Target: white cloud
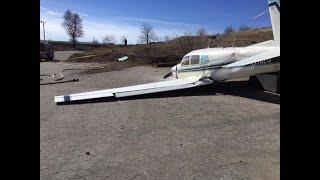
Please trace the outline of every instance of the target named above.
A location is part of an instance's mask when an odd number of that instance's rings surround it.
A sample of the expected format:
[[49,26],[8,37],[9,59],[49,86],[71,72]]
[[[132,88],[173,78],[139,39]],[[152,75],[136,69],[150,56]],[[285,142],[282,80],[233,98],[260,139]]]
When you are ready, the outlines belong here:
[[[133,44],[137,42],[137,38],[139,35],[140,31],[139,27],[134,26],[126,24],[113,23],[109,22],[101,22],[87,19],[83,19],[84,35],[85,36],[79,39],[81,41],[91,42],[93,40],[93,36],[97,40],[101,42],[103,36],[107,35],[107,34],[116,36],[117,43],[120,43],[120,39],[124,34],[128,39],[128,43]],[[69,39],[62,25],[63,20],[62,17],[58,17],[54,15],[45,13],[47,14],[41,14],[41,19],[46,22],[45,25],[46,40],[58,40],[65,41]],[[43,39],[43,32],[42,25],[40,22],[40,38]]]
[[[68,38],[66,34],[64,29],[63,29],[61,25],[62,23],[62,17],[58,18],[59,17],[52,17],[43,15],[42,14],[41,19],[46,22],[45,25],[45,27],[46,39],[51,40],[68,40]],[[40,24],[40,37],[42,40],[43,36],[43,29],[41,22]]]
[[[101,42],[103,36],[108,35],[114,35],[116,39],[116,43],[120,43],[121,37],[125,35],[127,38],[129,44],[133,44],[137,43],[140,33],[140,26],[142,22],[148,22],[155,25],[154,28],[157,35],[160,39],[167,35],[172,37],[183,34],[185,32],[194,32],[201,26],[197,24],[190,24],[178,22],[164,21],[160,20],[139,18],[122,17],[108,18],[114,21],[101,21],[88,17],[88,14],[78,13],[81,16],[87,18],[83,18],[84,37],[78,39],[81,41],[91,42],[94,38]],[[61,25],[63,21],[63,13],[51,10],[44,7],[40,7],[41,11],[40,12],[41,20],[45,21],[46,39],[51,40],[58,40],[65,41],[69,39],[64,29]],[[40,35],[41,40],[43,37],[42,24],[39,25],[41,30]]]
[[109,35],[114,35],[116,39],[116,43],[120,43],[120,38],[124,35],[128,38],[128,43],[133,44],[137,42],[137,38],[139,35],[140,31],[139,27],[133,26],[126,24],[122,24],[106,22],[100,22],[88,21],[84,20],[83,23],[84,28],[85,36],[84,38],[81,38],[81,40],[86,41],[92,41],[93,37],[99,41],[101,42],[102,38],[103,37],[108,34]]
[[79,15],[84,17],[88,17],[88,14],[84,13],[78,13]]
[[40,7],[40,11],[41,10],[45,11],[43,13],[47,15],[54,16],[62,16],[63,14],[64,13],[60,13],[49,9],[44,7]]
[[167,25],[182,26],[191,26],[200,27],[200,25],[198,24],[192,24],[177,22],[166,21],[154,19],[140,18],[129,17],[125,17],[119,16],[120,17],[116,17],[118,18],[126,20],[142,22],[147,22],[161,24]]

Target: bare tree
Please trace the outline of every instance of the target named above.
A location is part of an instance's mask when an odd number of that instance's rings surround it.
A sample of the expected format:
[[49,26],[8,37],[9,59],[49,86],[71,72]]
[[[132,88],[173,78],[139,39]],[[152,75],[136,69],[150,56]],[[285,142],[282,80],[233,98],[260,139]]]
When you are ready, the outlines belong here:
[[198,36],[196,40],[197,48],[204,48],[202,47],[206,46],[206,44],[208,40],[209,39],[205,36],[207,35],[206,31],[204,27],[200,27],[202,28],[199,28],[196,34]]
[[97,45],[99,44],[98,40],[95,39],[95,37],[93,37],[92,44]]
[[67,10],[64,15],[63,17],[64,21],[62,25],[66,30],[67,33],[71,38],[73,46],[74,49],[75,47],[76,39],[82,37],[84,34],[83,29],[82,20],[78,14],[76,13],[71,12],[71,10]]
[[115,42],[115,36],[113,35],[106,35],[103,39],[103,43],[106,44],[114,44]]
[[202,27],[198,29],[197,34],[199,36],[203,36],[207,34],[205,29],[206,28]]
[[253,29],[248,26],[246,25],[241,25],[239,28],[239,30],[240,32],[245,31],[246,31]]
[[154,31],[152,26],[150,25],[151,24],[143,23],[141,27],[141,34],[139,38],[142,43],[144,43],[148,44],[152,41],[156,40],[157,39]]
[[224,31],[224,34],[227,35],[236,31],[234,29],[231,25],[229,26],[227,26]]
[[165,37],[164,35],[164,41],[166,42],[168,42],[173,39],[168,35],[166,35]]
[[196,43],[195,42],[195,38],[192,34],[191,32],[185,32],[181,35],[176,35],[175,40],[174,40],[181,49],[186,52],[190,51],[195,48]]

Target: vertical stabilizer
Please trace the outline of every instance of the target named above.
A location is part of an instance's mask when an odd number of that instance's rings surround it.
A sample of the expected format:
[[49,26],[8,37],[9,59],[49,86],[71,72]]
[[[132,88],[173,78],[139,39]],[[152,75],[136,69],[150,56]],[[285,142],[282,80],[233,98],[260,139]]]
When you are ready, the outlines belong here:
[[275,42],[280,45],[280,0],[268,0],[269,9],[271,20],[273,33],[274,39]]

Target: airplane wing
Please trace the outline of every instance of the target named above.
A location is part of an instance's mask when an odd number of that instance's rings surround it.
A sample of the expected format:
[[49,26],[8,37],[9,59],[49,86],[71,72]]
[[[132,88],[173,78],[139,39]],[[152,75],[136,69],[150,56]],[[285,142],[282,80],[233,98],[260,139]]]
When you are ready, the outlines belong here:
[[96,91],[87,92],[72,94],[59,96],[55,96],[55,102],[58,103],[64,103],[72,101],[76,101],[92,99],[110,97],[114,97],[116,98],[132,96],[137,95],[148,94],[152,93],[169,91],[183,89],[190,88],[202,85],[210,84],[213,82],[209,79],[199,80],[199,78],[189,78],[187,79],[177,79],[158,82],[138,85],[111,89]]
[[248,65],[250,64],[262,62],[262,61],[277,57],[281,56],[280,55],[280,47],[278,48],[273,48],[255,55],[250,57],[246,58],[243,59],[230,64],[223,66],[223,68],[227,68],[238,67]]

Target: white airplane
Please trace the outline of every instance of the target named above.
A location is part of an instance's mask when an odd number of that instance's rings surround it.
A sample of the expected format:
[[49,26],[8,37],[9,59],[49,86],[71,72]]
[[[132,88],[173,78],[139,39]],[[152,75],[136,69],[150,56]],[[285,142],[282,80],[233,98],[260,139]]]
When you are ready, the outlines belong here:
[[92,99],[111,97],[119,98],[124,97],[161,92],[183,89],[190,88],[198,86],[211,84],[217,81],[223,81],[237,78],[253,76],[266,73],[279,72],[280,70],[280,0],[268,0],[270,14],[274,39],[253,45],[245,47],[215,48],[210,48],[195,50],[185,55],[180,63],[171,68],[171,72],[164,77],[165,78],[171,75],[176,79],[158,82],[125,87],[88,92],[79,93],[59,96],[55,96],[55,102],[59,104],[76,101],[82,101]]

